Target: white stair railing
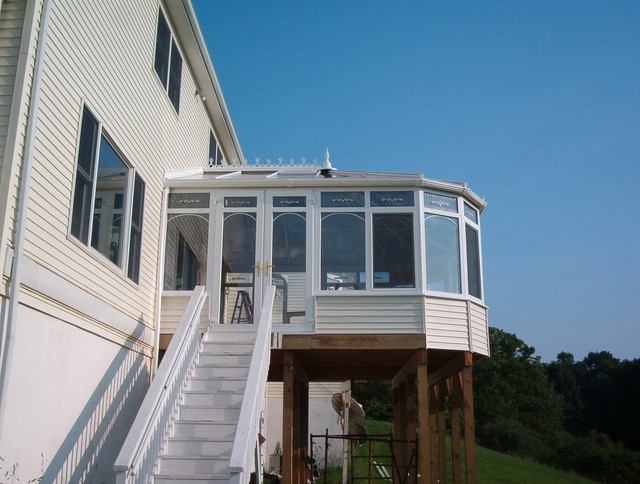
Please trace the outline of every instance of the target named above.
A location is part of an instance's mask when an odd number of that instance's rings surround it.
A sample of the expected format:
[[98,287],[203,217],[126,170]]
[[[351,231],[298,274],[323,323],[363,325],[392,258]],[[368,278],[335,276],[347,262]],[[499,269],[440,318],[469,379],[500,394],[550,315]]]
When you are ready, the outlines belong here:
[[180,392],[187,377],[189,369],[197,353],[201,337],[199,329],[200,316],[206,297],[205,286],[196,286],[162,361],[146,395],[114,465],[117,484],[130,484],[148,482],[149,477],[153,472],[156,461],[176,408]]
[[257,328],[256,341],[251,360],[244,397],[239,416],[237,428],[229,465],[231,471],[230,484],[245,484],[249,482],[251,472],[255,471],[257,484],[262,483],[260,444],[258,440],[268,373],[270,360],[272,316],[272,312],[275,294],[275,286],[270,285],[266,291]]

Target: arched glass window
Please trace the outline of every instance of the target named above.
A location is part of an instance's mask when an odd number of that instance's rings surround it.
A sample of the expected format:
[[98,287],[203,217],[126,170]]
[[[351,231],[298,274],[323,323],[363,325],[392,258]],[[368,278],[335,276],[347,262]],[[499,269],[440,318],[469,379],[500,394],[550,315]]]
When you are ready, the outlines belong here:
[[164,290],[192,290],[197,285],[204,285],[206,279],[209,217],[205,214],[170,214],[168,218],[165,254]]
[[461,294],[461,289],[460,253],[458,219],[426,213],[425,218],[427,277],[427,290]]
[[364,290],[366,282],[365,233],[365,220],[364,213],[323,213],[322,218],[321,255],[321,290]]

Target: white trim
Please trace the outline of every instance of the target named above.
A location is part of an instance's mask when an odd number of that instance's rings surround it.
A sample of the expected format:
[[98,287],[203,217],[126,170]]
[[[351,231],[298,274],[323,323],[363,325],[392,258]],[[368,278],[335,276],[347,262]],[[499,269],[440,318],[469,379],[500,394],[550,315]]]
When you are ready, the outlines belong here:
[[45,296],[54,300],[68,307],[121,333],[127,337],[138,332],[146,335],[139,339],[146,344],[153,345],[153,339],[150,331],[145,331],[152,328],[151,321],[138,320],[124,313],[114,306],[91,294],[48,269],[28,257],[22,256],[23,267],[22,284]]

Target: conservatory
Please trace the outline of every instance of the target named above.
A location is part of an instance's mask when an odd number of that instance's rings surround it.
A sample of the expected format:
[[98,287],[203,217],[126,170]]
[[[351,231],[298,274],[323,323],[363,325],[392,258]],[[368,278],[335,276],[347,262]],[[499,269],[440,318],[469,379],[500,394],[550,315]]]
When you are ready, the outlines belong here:
[[[394,442],[413,442],[412,446],[394,444],[400,482],[408,476],[445,476],[446,433],[461,447],[460,431],[464,432],[467,482],[474,482],[472,363],[489,355],[487,308],[484,303],[480,217],[486,203],[464,184],[426,179],[421,175],[333,170],[327,160],[324,165],[267,164],[220,166],[166,174],[164,225],[167,233],[161,255],[164,266],[159,325],[159,348],[166,348],[194,290],[204,286],[207,298],[199,315],[202,333],[218,335],[246,332],[268,322],[268,336],[255,336],[252,345],[266,344],[268,356],[263,362],[264,379],[284,383],[282,421],[283,473],[287,482],[306,482],[309,383],[363,379],[392,379],[394,395]],[[419,441],[420,457],[411,454]],[[453,472],[462,472],[459,458]]]

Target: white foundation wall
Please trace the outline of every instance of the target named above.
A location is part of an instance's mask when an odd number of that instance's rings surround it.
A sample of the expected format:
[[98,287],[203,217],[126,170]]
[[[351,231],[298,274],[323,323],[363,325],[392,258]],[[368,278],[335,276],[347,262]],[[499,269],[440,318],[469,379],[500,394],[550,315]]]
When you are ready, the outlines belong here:
[[[329,434],[342,434],[342,429],[338,419],[338,414],[334,411],[331,401],[333,394],[341,392],[348,387],[348,383],[336,382],[324,383],[310,382],[309,387],[309,434],[325,434],[328,428]],[[267,386],[267,398],[265,422],[266,438],[265,448],[266,454],[265,466],[269,471],[269,456],[273,453],[278,442],[282,445],[283,384],[278,382],[269,382]],[[341,463],[342,446],[334,441],[329,451],[329,462]],[[318,441],[319,445],[314,450],[315,460],[319,452],[324,460],[324,447],[323,442]]]
[[[42,476],[42,482],[51,483],[83,482],[106,483],[114,482],[113,463],[145,393],[149,376],[149,358],[134,349],[118,344],[21,304],[19,308],[9,379],[6,417],[0,436],[0,455],[4,460],[2,474],[15,468],[15,482],[26,482]],[[6,299],[2,298],[2,308],[6,310]]]

